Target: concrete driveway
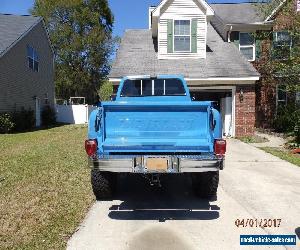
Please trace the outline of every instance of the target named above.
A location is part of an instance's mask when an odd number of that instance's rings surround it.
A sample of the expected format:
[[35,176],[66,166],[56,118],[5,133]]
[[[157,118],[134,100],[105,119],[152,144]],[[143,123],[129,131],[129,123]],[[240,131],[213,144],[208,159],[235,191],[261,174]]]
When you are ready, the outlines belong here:
[[[228,144],[228,151],[225,170],[221,171],[217,201],[201,200],[194,196],[189,179],[174,177],[168,180],[163,190],[152,189],[146,182],[138,178],[121,179],[116,200],[95,203],[77,232],[73,236],[68,243],[68,249],[134,249],[138,250],[149,249],[256,249],[300,249],[299,238],[297,247],[241,247],[239,243],[239,235],[245,234],[299,234],[300,226],[300,168],[279,159],[252,146],[243,143],[237,140],[231,139]],[[265,228],[255,227],[237,227],[234,222],[238,219],[264,219],[281,219],[280,227],[269,227]]]

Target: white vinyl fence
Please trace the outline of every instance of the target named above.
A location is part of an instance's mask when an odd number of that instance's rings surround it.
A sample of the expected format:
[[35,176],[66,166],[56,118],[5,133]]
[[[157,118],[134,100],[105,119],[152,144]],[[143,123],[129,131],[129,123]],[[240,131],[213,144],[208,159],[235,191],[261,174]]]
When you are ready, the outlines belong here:
[[56,105],[56,108],[57,122],[73,124],[84,124],[88,123],[89,117],[92,111],[96,109],[97,109],[97,107],[88,105]]

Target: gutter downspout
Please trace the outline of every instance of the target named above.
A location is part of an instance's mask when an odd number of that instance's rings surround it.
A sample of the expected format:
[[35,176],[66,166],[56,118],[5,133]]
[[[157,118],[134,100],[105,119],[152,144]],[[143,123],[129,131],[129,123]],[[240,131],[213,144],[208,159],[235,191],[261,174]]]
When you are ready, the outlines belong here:
[[230,37],[232,30],[233,26],[232,28],[232,25],[231,25],[228,32],[228,39],[227,37],[228,43],[231,43]]

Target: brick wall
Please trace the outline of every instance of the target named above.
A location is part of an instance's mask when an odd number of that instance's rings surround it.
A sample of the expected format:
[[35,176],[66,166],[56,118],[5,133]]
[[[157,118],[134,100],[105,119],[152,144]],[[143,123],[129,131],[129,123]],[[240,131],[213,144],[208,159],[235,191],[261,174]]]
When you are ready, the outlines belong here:
[[278,12],[276,16],[274,18],[275,22],[274,23],[273,30],[276,31],[284,30],[288,30],[295,25],[297,21],[295,20],[297,15],[299,15],[300,14],[296,12],[295,2],[293,0],[293,3],[289,2],[285,9]]
[[256,127],[267,128],[273,127],[272,126],[272,125],[274,118],[276,114],[276,88],[274,85],[267,82],[263,79],[262,78],[256,86],[256,104],[257,102],[256,109]]
[[[249,136],[253,135],[254,133],[255,121],[255,85],[253,85],[241,86],[241,85],[236,87],[236,104],[235,123],[236,121],[235,133],[236,137]],[[243,95],[243,100],[241,100],[240,95],[242,89]]]
[[256,60],[253,64],[256,69],[260,72],[261,76],[260,80],[256,83],[256,127],[265,128],[271,128],[274,119],[276,114],[276,88],[277,82],[274,78],[270,73],[271,69],[267,67],[271,51],[270,49],[272,45],[271,38],[266,40],[262,41],[261,48],[261,54],[260,58]]
[[261,75],[260,79],[256,85],[256,127],[266,128],[270,128],[272,126],[272,122],[275,116],[276,112],[276,80],[270,75],[270,71],[267,66],[270,54],[270,47],[272,46],[271,33],[269,38],[262,41],[261,46],[261,54],[260,58],[253,63],[254,67],[258,70]]

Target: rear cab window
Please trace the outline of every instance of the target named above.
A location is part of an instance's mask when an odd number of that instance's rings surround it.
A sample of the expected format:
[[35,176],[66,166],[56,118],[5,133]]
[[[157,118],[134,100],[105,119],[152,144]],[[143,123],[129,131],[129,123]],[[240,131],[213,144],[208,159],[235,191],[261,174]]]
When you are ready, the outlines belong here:
[[186,96],[186,92],[183,84],[181,80],[174,78],[175,79],[169,78],[171,79],[141,79],[137,80],[127,79],[124,82],[123,87],[121,91],[121,97],[134,97],[157,96]]

